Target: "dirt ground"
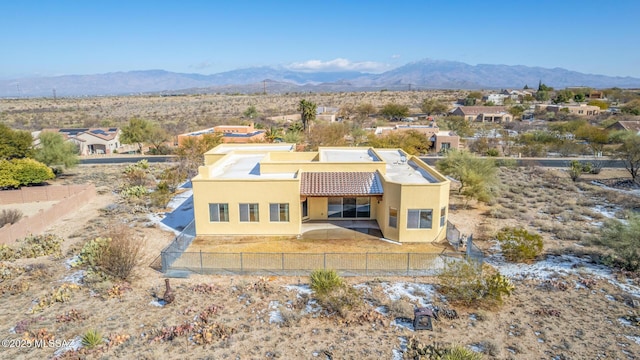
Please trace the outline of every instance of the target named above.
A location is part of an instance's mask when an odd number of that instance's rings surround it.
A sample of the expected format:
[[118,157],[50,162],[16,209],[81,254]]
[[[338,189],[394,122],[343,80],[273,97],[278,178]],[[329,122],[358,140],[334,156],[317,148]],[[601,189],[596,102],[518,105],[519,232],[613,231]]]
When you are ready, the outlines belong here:
[[[148,221],[146,213],[133,206],[110,212],[100,210],[123,201],[110,190],[118,184],[114,179],[121,167],[81,167],[67,182],[93,181],[102,189],[99,196],[76,213],[52,225],[49,231],[65,238],[62,258],[43,257],[1,263],[0,294],[0,338],[5,339],[37,338],[70,341],[95,328],[112,342],[96,349],[62,353],[59,346],[39,348],[2,348],[2,358],[28,359],[39,358],[105,358],[169,359],[178,358],[211,359],[403,359],[403,348],[412,337],[424,344],[459,344],[483,353],[486,359],[636,359],[640,353],[640,327],[630,319],[639,314],[638,299],[619,285],[632,281],[620,274],[612,278],[596,276],[586,270],[568,274],[561,271],[551,278],[514,280],[516,291],[501,307],[471,308],[450,304],[437,292],[437,279],[425,277],[354,277],[345,279],[360,291],[365,306],[344,318],[321,310],[309,293],[307,277],[212,276],[192,275],[188,278],[170,280],[175,292],[175,301],[162,307],[158,300],[164,292],[164,276],[147,266],[174,237]],[[523,171],[503,174],[503,179],[532,176],[528,181],[532,193],[510,198],[512,192],[503,192],[494,204],[463,207],[463,200],[453,196],[450,218],[463,232],[474,233],[481,247],[489,249],[492,243],[482,239],[482,234],[509,224],[538,224],[550,249],[563,249],[567,253],[579,248],[580,241],[556,237],[566,228],[545,228],[547,223],[571,226],[548,217],[546,212],[564,211],[570,204],[574,212],[587,213],[581,206],[592,207],[588,199],[617,199],[585,184],[581,193],[587,200],[577,197],[561,171],[556,173],[537,169],[541,177]],[[35,304],[53,291],[82,277],[82,269],[70,268],[64,262],[78,253],[81,245],[104,231],[113,220],[131,225],[145,243],[145,257],[129,283],[110,281],[94,284],[80,283],[63,302],[54,302],[40,311],[32,313]],[[406,317],[412,316],[402,305],[421,306],[425,303],[455,309],[460,318],[434,321],[434,331],[414,331]],[[559,176],[557,188],[541,187],[542,180],[554,181]],[[588,222],[576,222],[573,226],[583,226],[589,232]],[[554,198],[560,208],[566,202],[564,209],[554,210]],[[536,196],[545,197],[543,202],[533,201]],[[499,218],[509,210],[509,218]],[[598,220],[596,212],[587,214]]]

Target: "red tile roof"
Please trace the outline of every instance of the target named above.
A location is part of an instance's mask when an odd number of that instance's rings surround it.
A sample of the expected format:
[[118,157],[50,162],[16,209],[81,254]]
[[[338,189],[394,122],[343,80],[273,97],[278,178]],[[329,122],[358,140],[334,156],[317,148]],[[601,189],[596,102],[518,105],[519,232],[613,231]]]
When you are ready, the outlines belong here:
[[383,195],[383,189],[379,178],[377,172],[303,172],[301,175],[301,187],[300,194],[306,196],[348,196],[371,195]]

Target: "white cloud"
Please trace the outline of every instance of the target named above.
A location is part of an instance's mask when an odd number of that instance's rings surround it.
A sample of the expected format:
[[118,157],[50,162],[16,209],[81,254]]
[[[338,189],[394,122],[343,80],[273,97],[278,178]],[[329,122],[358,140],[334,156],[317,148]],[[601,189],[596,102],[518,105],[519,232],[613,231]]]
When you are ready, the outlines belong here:
[[341,58],[337,58],[329,61],[315,60],[310,60],[303,62],[298,62],[290,64],[285,67],[291,70],[302,71],[328,72],[335,71],[351,71],[374,72],[382,72],[390,68],[389,64],[385,64],[371,61],[353,62],[347,59]]
[[208,61],[204,61],[196,64],[189,65],[189,68],[195,69],[199,69],[197,70],[208,68],[213,66],[215,64],[213,63]]
[[394,59],[398,59],[402,56],[398,54],[394,54],[390,56],[392,57],[390,58]]

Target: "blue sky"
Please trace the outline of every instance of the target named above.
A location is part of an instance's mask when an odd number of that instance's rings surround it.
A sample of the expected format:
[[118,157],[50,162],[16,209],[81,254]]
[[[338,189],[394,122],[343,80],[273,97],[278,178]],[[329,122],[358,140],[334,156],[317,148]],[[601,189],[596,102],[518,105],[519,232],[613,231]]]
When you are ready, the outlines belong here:
[[640,27],[637,17],[640,12],[640,0],[600,1],[591,0],[519,1],[375,1],[242,1],[190,1],[135,0],[125,1],[0,1],[0,78],[102,73],[120,71],[159,69],[178,72],[209,74],[253,66],[280,66],[301,70],[353,70],[379,72],[425,58],[460,61],[471,64],[498,64],[556,67],[596,74],[640,77]]

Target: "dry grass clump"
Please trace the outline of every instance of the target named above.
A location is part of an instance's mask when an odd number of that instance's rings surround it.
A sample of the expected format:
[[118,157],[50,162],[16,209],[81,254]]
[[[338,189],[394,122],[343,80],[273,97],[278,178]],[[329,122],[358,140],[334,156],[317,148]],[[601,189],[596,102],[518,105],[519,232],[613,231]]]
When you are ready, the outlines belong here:
[[0,228],[8,224],[13,224],[17,222],[23,217],[23,213],[20,210],[16,209],[4,209],[0,214]]

